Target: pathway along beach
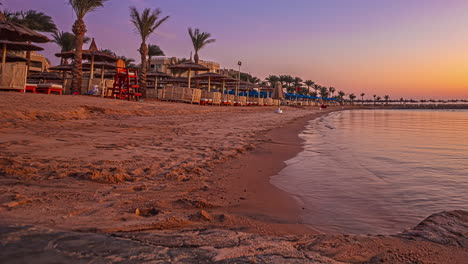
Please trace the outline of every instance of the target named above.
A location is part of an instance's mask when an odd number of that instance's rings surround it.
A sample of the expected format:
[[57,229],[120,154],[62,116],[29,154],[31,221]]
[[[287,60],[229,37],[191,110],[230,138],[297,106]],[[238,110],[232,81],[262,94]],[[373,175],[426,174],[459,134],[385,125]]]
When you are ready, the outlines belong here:
[[269,178],[282,169],[286,160],[296,155],[302,148],[298,135],[308,121],[334,109],[322,112],[314,108],[286,108],[283,115],[274,114],[272,107],[206,107],[195,105],[155,102],[129,102],[87,97],[34,95],[30,94],[1,93],[0,101],[0,263],[33,263],[93,261],[103,263],[168,262],[191,263],[253,263],[257,262],[296,263],[312,262],[325,263],[349,262],[422,263],[464,263],[468,257],[468,213],[464,211],[447,212],[434,215],[414,229],[392,236],[342,235],[322,234],[302,224],[298,216],[301,209],[292,198],[269,183]]

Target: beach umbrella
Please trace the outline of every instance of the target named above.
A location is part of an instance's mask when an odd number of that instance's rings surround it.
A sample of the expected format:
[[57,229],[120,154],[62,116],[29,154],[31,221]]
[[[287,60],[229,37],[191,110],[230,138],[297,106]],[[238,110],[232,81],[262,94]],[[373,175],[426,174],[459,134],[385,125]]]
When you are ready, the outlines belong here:
[[174,65],[167,67],[171,69],[188,70],[188,88],[191,88],[191,72],[192,70],[197,71],[209,71],[209,68],[206,67],[202,65],[195,63],[191,61],[187,61],[189,62],[185,62],[175,65]]
[[58,74],[54,72],[40,72],[36,73],[33,73],[28,76],[29,79],[36,79],[53,80],[62,80],[62,77]]
[[[118,62],[116,57],[105,52],[99,51],[97,47],[97,45],[94,38],[93,38],[89,48],[87,50],[83,50],[82,53],[82,58],[87,60],[90,61],[90,68],[91,76],[88,83],[88,89],[94,77],[94,71],[95,63],[98,62],[103,62],[114,63]],[[74,58],[75,52],[73,51],[69,51],[65,52],[61,52],[54,55],[58,57],[67,59]]]
[[72,71],[73,69],[73,65],[56,65],[58,66],[53,66],[48,68],[48,70],[55,71],[64,71],[62,72],[68,71]]
[[[43,50],[38,47],[33,45],[27,45],[26,41],[27,42],[44,43],[51,41],[47,37],[36,32],[22,25],[10,22],[7,22],[5,17],[1,11],[0,14],[0,38],[3,42],[1,43],[2,49],[2,69],[5,67],[7,55],[6,57],[7,49],[11,49],[16,46],[16,50],[19,51]],[[19,42],[24,42],[24,45],[20,45]],[[16,42],[12,44],[11,42]],[[22,47],[23,49],[19,49]]]
[[[27,59],[23,57],[14,55],[12,54],[7,53],[6,56],[5,61],[8,62],[27,62]],[[0,58],[2,59],[3,62],[3,56],[4,55],[0,54]]]
[[193,79],[207,79],[208,81],[208,91],[210,91],[211,87],[211,80],[221,80],[230,79],[230,77],[221,74],[209,72],[208,73],[200,74],[193,77]]
[[[272,95],[272,99],[276,99],[281,100],[285,98],[285,94],[284,94],[281,82],[277,82],[274,89],[273,90]],[[280,103],[278,106],[278,110],[276,110],[276,113],[282,113],[282,110],[280,108]]]
[[159,78],[163,78],[165,79],[172,78],[172,76],[163,72],[155,71],[157,72],[151,72],[147,74],[147,78],[153,78],[154,76],[155,84],[155,89],[157,89],[158,79]]
[[90,80],[94,78],[94,68],[98,68],[101,69],[101,84],[105,83],[104,82],[105,72],[105,70],[113,70],[115,71],[117,67],[117,65],[118,64],[105,61],[99,61],[101,62],[88,63],[90,62],[86,63],[83,64],[83,68],[90,69],[91,73],[90,74]]

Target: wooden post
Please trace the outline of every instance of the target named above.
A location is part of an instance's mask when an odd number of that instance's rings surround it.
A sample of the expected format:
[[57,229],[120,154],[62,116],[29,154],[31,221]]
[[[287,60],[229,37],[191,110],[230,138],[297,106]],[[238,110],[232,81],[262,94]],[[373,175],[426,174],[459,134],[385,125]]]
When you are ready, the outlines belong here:
[[2,66],[1,73],[3,73],[3,69],[5,68],[6,64],[7,44],[5,43],[1,46],[3,46],[2,49]]
[[189,67],[188,72],[188,88],[191,88],[191,70]]
[[208,92],[210,92],[211,80],[210,76],[208,76]]
[[94,75],[94,56],[92,56],[91,61],[91,65],[90,74],[87,90],[88,93],[90,86],[91,86]]

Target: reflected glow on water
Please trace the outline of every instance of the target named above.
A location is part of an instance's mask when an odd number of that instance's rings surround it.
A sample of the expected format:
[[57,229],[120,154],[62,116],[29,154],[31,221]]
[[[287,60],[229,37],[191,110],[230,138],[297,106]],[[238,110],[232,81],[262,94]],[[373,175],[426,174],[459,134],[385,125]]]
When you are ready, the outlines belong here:
[[288,166],[278,175],[272,178],[272,183],[298,198],[303,205],[303,221],[325,232],[338,232],[368,234],[383,234],[396,233],[412,227],[431,214],[445,210],[468,209],[468,111],[464,110],[360,110],[334,113],[311,122],[301,136],[305,140],[304,151],[287,162]]

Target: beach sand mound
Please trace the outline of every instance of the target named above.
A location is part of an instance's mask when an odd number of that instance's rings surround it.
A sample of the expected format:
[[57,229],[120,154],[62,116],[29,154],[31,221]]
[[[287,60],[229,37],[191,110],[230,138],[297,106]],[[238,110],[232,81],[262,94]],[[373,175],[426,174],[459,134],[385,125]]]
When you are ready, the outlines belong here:
[[[173,263],[369,263],[465,263],[468,252],[465,247],[451,247],[432,242],[417,242],[420,236],[408,234],[405,239],[387,236],[331,235],[313,235],[276,237],[245,233],[232,230],[210,229],[194,229],[132,232],[114,232],[110,234],[81,233],[28,226],[0,226],[0,236],[1,242],[0,259],[1,263],[13,263],[16,256],[21,255],[22,260],[26,262],[42,263],[57,262],[71,263],[93,261],[105,263],[110,262],[132,263],[136,262]],[[466,226],[467,221],[459,216],[468,214],[468,211],[453,211],[433,215],[412,230],[432,232],[433,228],[446,230]],[[453,238],[453,233],[446,237],[441,237],[442,241]],[[209,221],[211,216],[205,212],[202,217]],[[431,227],[423,223],[432,221]]]

